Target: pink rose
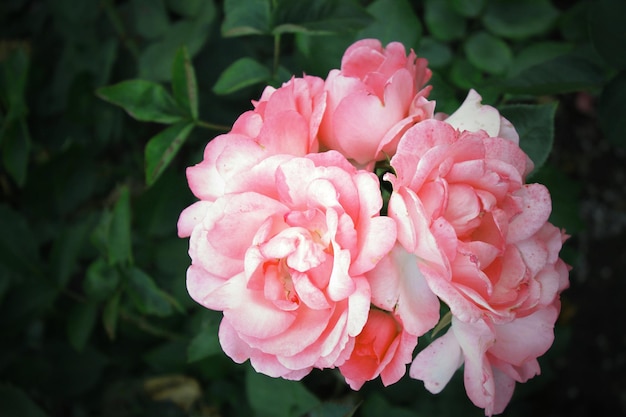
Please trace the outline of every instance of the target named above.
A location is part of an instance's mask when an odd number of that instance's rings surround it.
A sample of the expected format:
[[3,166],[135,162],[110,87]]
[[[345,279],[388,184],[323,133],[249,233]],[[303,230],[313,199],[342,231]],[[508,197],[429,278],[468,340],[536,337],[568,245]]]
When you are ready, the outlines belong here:
[[363,274],[371,270],[393,245],[396,237],[394,220],[378,215],[382,205],[378,179],[374,174],[357,170],[339,153],[331,151],[301,157],[274,155],[256,162],[243,178],[228,184],[229,191],[211,201],[200,201],[183,212],[179,221],[179,235],[190,236],[189,254],[192,262],[187,274],[187,287],[192,298],[205,307],[225,312],[218,336],[225,352],[238,363],[249,359],[256,370],[271,376],[299,379],[312,369],[339,366],[350,356],[355,339],[366,323],[370,306],[370,287]]
[[463,322],[453,317],[451,326],[447,333],[435,340],[425,349],[418,354],[410,368],[410,377],[424,381],[426,389],[433,393],[439,393],[445,386],[459,367],[464,363],[464,383],[469,398],[475,405],[484,409],[487,416],[502,413],[512,397],[516,382],[524,382],[541,372],[536,359],[548,350],[554,340],[553,327],[559,312],[558,300],[554,304],[537,310],[530,315],[516,319],[506,324],[494,324],[487,320],[481,320],[471,323]]
[[235,122],[231,131],[212,139],[205,148],[203,161],[196,165],[187,169],[187,176],[190,188],[198,199],[211,201],[237,187],[242,173],[246,173],[261,160],[276,154],[285,154],[301,156],[318,151],[319,146],[317,138],[319,127],[326,104],[326,94],[324,90],[324,82],[321,78],[309,76],[302,78],[294,78],[277,89],[266,87],[259,102],[254,102],[255,108],[242,114]]
[[347,49],[342,59],[341,70],[331,70],[326,80],[327,106],[320,128],[320,141],[326,148],[340,151],[359,166],[365,166],[394,153],[400,135],[412,124],[424,119],[433,117],[434,103],[426,100],[430,87],[421,89],[431,76],[431,71],[426,68],[427,62],[424,58],[417,59],[413,51],[407,56],[403,45],[394,41],[383,48],[379,40],[365,39],[356,42]]
[[395,187],[389,203],[389,214],[398,223],[398,239],[405,249],[419,258],[420,269],[432,291],[449,306],[454,316],[463,321],[476,321],[487,315],[497,323],[507,322],[551,304],[560,290],[567,285],[567,269],[558,256],[564,237],[560,231],[547,222],[551,209],[550,197],[546,188],[538,184],[524,185],[524,179],[531,165],[525,153],[511,140],[491,136],[483,130],[477,132],[459,131],[446,122],[428,119],[409,129],[402,138],[391,164],[397,175],[386,175]]
[[413,350],[417,344],[417,336],[409,334],[397,321],[392,314],[376,309],[371,309],[368,319],[360,334],[355,338],[355,345],[350,357],[339,369],[353,390],[359,390],[365,382],[373,379],[380,375],[384,385],[387,386],[396,382],[406,373],[406,365],[411,362]]

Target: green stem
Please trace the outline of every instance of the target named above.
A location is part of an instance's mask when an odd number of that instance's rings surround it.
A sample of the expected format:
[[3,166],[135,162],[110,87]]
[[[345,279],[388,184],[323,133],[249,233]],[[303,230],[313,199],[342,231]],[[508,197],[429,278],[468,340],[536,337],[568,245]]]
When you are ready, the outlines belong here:
[[133,324],[142,330],[155,336],[164,338],[170,340],[175,341],[180,340],[184,338],[181,334],[174,333],[156,326],[152,324],[147,321],[142,317],[132,314],[125,310],[120,309],[120,317],[125,320]]
[[195,122],[196,126],[211,130],[222,131],[226,132],[230,130],[232,128],[229,126],[221,125],[207,122],[200,120],[196,120]]
[[278,71],[280,59],[280,44],[281,38],[280,34],[275,34],[274,37],[274,55],[273,60],[272,77],[275,81],[276,80],[278,76]]

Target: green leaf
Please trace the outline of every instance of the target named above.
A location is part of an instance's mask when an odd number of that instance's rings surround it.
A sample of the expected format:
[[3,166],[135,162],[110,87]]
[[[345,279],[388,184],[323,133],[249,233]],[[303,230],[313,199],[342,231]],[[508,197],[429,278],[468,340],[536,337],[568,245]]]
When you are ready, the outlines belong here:
[[585,224],[580,216],[580,208],[582,185],[580,182],[574,180],[564,173],[562,169],[558,169],[548,162],[532,175],[532,182],[537,182],[546,186],[550,192],[552,203],[552,211],[549,220],[551,223],[560,228],[564,228],[569,234],[575,234],[585,228]]
[[322,77],[326,77],[329,71],[338,67],[345,51],[354,41],[354,34],[350,33],[343,33],[330,37],[301,33],[297,33],[295,36],[301,66],[306,69],[307,74],[316,75]]
[[121,292],[118,291],[115,295],[108,300],[104,307],[102,315],[102,319],[104,327],[109,339],[114,340],[116,336],[117,324],[119,316],[119,309],[121,297]]
[[566,93],[592,89],[601,85],[604,81],[602,70],[593,62],[586,58],[572,54],[560,56],[530,67],[522,71],[516,76],[502,82],[500,86],[505,92],[537,95]]
[[154,39],[164,34],[170,28],[170,23],[166,8],[163,0],[132,0],[133,10],[134,8],[135,27],[138,34],[147,39]]
[[0,100],[8,109],[8,114],[7,118],[15,120],[27,114],[27,107],[25,99],[25,93],[30,63],[29,54],[25,45],[20,45],[6,52],[8,56],[0,61]]
[[270,0],[224,0],[224,11],[225,15],[221,29],[222,35],[225,37],[239,36],[257,34],[269,34],[271,25],[270,8]]
[[42,411],[21,389],[7,385],[0,385],[0,404],[2,404],[2,411],[4,416],[9,417],[47,417],[47,414]]
[[79,352],[83,350],[93,330],[96,320],[98,309],[97,305],[94,303],[75,303],[68,313],[66,327],[70,344]]
[[28,111],[25,97],[25,93],[30,63],[29,54],[25,46],[20,45],[8,50],[8,56],[0,61],[0,109],[7,108],[7,114],[0,113],[0,147],[2,155],[2,164],[18,186],[22,187],[26,181],[29,154],[31,147],[31,140],[26,118]]
[[374,20],[355,0],[320,0],[306,1],[278,0],[272,14],[273,27],[271,33],[276,34],[289,32],[296,33],[302,33],[325,34],[354,31],[363,28]]
[[130,192],[127,186],[122,186],[119,191],[119,196],[112,213],[108,239],[108,247],[109,261],[112,265],[132,262],[133,258],[132,253],[131,220]]
[[116,290],[121,280],[120,274],[117,268],[108,264],[103,258],[98,258],[90,264],[86,271],[85,279],[83,282],[83,290],[89,299],[100,302],[107,300],[111,297]]
[[210,322],[202,328],[198,334],[193,338],[187,348],[187,360],[189,363],[201,360],[209,356],[223,352],[219,342],[218,335],[219,323],[214,322]]
[[513,124],[520,137],[520,146],[528,155],[535,164],[535,171],[541,167],[547,159],[551,151],[553,145],[554,127],[554,120],[557,106],[557,102],[539,105],[513,105],[503,106],[499,108],[500,113]]
[[186,46],[190,55],[193,56],[200,50],[207,40],[210,34],[210,23],[215,15],[214,9],[212,7],[212,2],[207,2],[203,10],[203,14],[194,20],[180,20],[173,24],[163,37],[147,46],[141,53],[139,57],[139,78],[157,81],[165,81],[170,80],[172,68],[172,62],[177,52],[182,45]]
[[196,77],[195,73],[187,48],[183,46],[177,52],[172,69],[172,88],[174,97],[182,108],[184,108],[194,121],[198,118],[198,95]]
[[483,75],[480,70],[465,59],[456,57],[452,64],[450,75],[451,81],[458,87],[466,90],[475,89],[483,83]]
[[549,41],[537,42],[532,44],[518,52],[511,65],[508,73],[508,77],[511,78],[517,75],[521,72],[526,69],[566,54],[573,49],[573,45],[568,43]]
[[626,30],[624,30],[624,16],[626,16],[626,2],[622,1],[608,0],[599,0],[592,3],[589,8],[589,33],[594,46],[600,54],[609,64],[618,69],[626,69],[626,56],[625,52],[626,38]]
[[312,394],[298,381],[290,381],[279,378],[273,378],[260,374],[250,368],[246,374],[246,391],[249,403],[259,417],[298,417],[311,410],[315,407],[321,402]]
[[174,123],[181,120],[184,113],[170,94],[162,85],[155,82],[137,79],[124,81],[114,85],[99,88],[96,92],[99,97],[113,104],[120,106],[129,114],[137,120],[169,124]]
[[183,339],[164,342],[151,349],[142,355],[142,359],[155,371],[161,373],[179,373],[186,369],[187,361],[186,363],[185,350],[187,341]]
[[2,151],[2,164],[18,186],[23,187],[26,182],[29,156],[32,145],[31,139],[25,116],[21,116],[18,120],[13,120],[7,117],[0,128],[0,143]]
[[198,16],[200,14],[203,7],[207,2],[212,3],[212,1],[202,0],[167,0],[167,5],[169,9],[175,12],[184,17],[191,18]]
[[[437,111],[447,114],[451,114],[458,109],[461,103],[456,96],[456,89],[447,84],[447,80],[436,72],[433,72],[432,76],[428,84],[433,87],[429,96],[429,100],[434,100],[437,104]],[[466,64],[475,71],[477,71],[470,64]]]
[[107,210],[103,211],[98,225],[93,231],[91,235],[91,240],[94,245],[107,260],[110,266],[132,263],[133,261],[132,250],[131,223],[130,193],[127,186],[122,186],[118,192],[119,194],[118,199],[112,211]]
[[126,290],[136,308],[143,314],[164,317],[171,315],[173,313],[172,306],[172,300],[165,292],[161,290],[150,276],[140,269],[135,267],[129,267],[123,271],[127,279],[127,285]]
[[269,69],[252,58],[244,57],[234,62],[222,72],[213,88],[214,92],[219,95],[225,95],[255,84],[267,82],[271,79],[271,73]]
[[[191,200],[191,195],[185,176],[173,170],[165,172],[157,181],[138,196],[133,205],[134,213],[142,213],[141,217],[137,216],[133,223],[133,232],[150,239],[157,238],[163,238],[181,241],[176,235],[176,224],[180,213]],[[159,240],[158,251],[164,242]],[[162,260],[158,258],[156,261],[158,266]],[[182,254],[186,257],[186,250]]]
[[403,408],[390,404],[381,394],[375,393],[374,395],[368,396],[361,408],[362,414],[363,417],[377,417],[381,416],[390,417],[414,417],[417,415],[405,408]]
[[484,8],[488,0],[474,0],[470,1],[464,0],[447,0],[448,6],[454,10],[457,13],[465,17],[473,18],[478,16]]
[[195,125],[191,122],[181,122],[173,125],[164,130],[150,139],[145,148],[145,166],[146,182],[148,186],[153,185],[171,162]]
[[50,259],[50,264],[56,283],[59,288],[64,288],[67,284],[71,276],[78,267],[78,258],[90,231],[93,222],[91,217],[68,226],[64,226],[60,234],[53,242]]
[[588,23],[589,9],[593,4],[590,2],[578,2],[567,9],[559,19],[559,28],[563,39],[572,42],[583,42],[589,39],[589,27]]
[[112,214],[110,210],[104,209],[100,215],[99,221],[97,225],[93,230],[90,236],[90,241],[96,248],[104,258],[108,259],[108,252],[109,232],[112,218]]
[[468,59],[473,65],[482,70],[491,74],[501,74],[505,72],[511,64],[512,58],[512,53],[509,47],[504,41],[485,32],[478,32],[471,35],[464,46],[465,53]]
[[23,214],[15,211],[6,205],[0,204],[0,238],[0,262],[5,265],[8,269],[21,275],[27,276],[37,272],[40,259],[35,235],[29,226]]
[[419,47],[417,49],[419,56],[427,59],[429,68],[439,68],[447,66],[452,60],[452,51],[447,43],[441,42],[429,37],[425,37],[421,39]]
[[331,402],[323,402],[312,410],[307,414],[310,417],[352,417],[356,412],[360,404],[354,406],[350,404],[346,404]]
[[482,18],[483,23],[488,30],[496,35],[508,38],[517,39],[524,39],[532,36],[541,34],[550,29],[559,15],[558,10],[553,6],[549,0],[518,0],[514,1],[504,0],[490,0]]
[[424,19],[429,32],[435,38],[441,41],[450,41],[460,39],[465,36],[467,23],[464,17],[457,13],[452,9],[447,7],[446,3],[440,0],[427,0],[425,6]]
[[[406,0],[378,0],[367,6],[367,11],[375,18],[374,22],[359,32],[358,38],[375,38],[380,40],[384,45],[390,42],[395,41],[401,42],[406,48],[416,48],[422,33],[422,27],[420,21],[412,10],[410,3]],[[393,25],[388,24],[393,21]]]
[[626,148],[626,125],[624,122],[624,115],[626,115],[626,103],[624,99],[626,92],[626,71],[621,71],[618,75],[611,80],[604,88],[600,96],[598,103],[598,117],[603,131],[607,139],[616,146]]

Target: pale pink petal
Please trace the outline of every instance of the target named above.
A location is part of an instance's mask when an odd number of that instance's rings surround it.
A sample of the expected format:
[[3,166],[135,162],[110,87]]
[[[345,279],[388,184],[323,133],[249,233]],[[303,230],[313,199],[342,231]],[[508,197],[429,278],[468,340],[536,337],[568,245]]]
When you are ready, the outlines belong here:
[[381,42],[375,39],[361,39],[348,47],[344,53],[341,64],[341,71],[348,77],[364,78],[368,72],[375,71],[383,62],[385,58],[383,54],[383,48]]
[[456,371],[463,364],[463,356],[461,348],[452,331],[448,331],[447,333],[436,339],[416,356],[410,367],[409,374],[411,378],[417,379],[423,381],[426,389],[430,392],[434,394],[440,393],[450,380]]
[[260,145],[267,148],[270,152],[287,154],[299,156],[303,156],[309,153],[310,148],[309,133],[309,125],[307,120],[295,110],[286,110],[270,116],[266,118],[258,137],[258,141]]
[[507,242],[512,243],[518,242],[528,238],[538,231],[547,221],[550,215],[552,208],[550,195],[546,187],[540,184],[530,184],[524,186],[518,194],[523,197],[523,203],[522,212],[512,219],[510,223],[507,238]]
[[351,274],[359,275],[368,271],[375,267],[380,260],[387,254],[394,244],[396,240],[396,224],[392,218],[380,216],[372,219],[366,223],[367,227],[361,228],[359,231],[362,238],[359,242],[359,254],[350,267]]
[[515,386],[515,381],[510,377],[496,368],[494,368],[493,371],[495,391],[493,404],[485,409],[485,414],[488,415],[499,414],[503,413],[506,407],[510,401],[513,395]]
[[429,287],[418,265],[418,258],[413,254],[408,252],[399,245],[396,245],[387,257],[374,270],[367,274],[372,290],[372,303],[381,308],[394,312],[400,319],[405,330],[413,335],[420,336],[435,326],[438,322],[440,305],[439,300]]
[[267,339],[282,333],[297,320],[296,312],[278,309],[272,302],[264,298],[262,292],[246,290],[244,279],[233,279],[229,280],[211,294],[211,298],[215,305],[221,302],[220,309],[224,309],[224,319],[229,321],[239,334],[251,337]]
[[371,294],[369,283],[365,277],[354,277],[355,289],[348,299],[348,316],[347,331],[350,336],[356,336],[361,331],[367,320],[368,312],[370,308]]
[[300,300],[310,308],[318,310],[321,309],[327,309],[331,307],[327,299],[322,290],[313,283],[309,278],[308,274],[300,273],[292,273],[291,277],[293,281],[294,287]]
[[509,323],[495,326],[496,337],[497,343],[491,348],[490,353],[504,361],[519,366],[528,361],[536,358],[544,354],[552,344],[554,339],[554,335],[553,330],[558,312],[556,308],[550,306],[539,310],[528,316],[516,319]]
[[405,117],[400,107],[396,107],[393,103],[383,103],[381,99],[364,91],[360,91],[351,94],[344,98],[335,109],[333,120],[332,136],[342,139],[336,149],[340,150],[343,154],[361,164],[365,164],[371,160],[376,159],[376,153],[380,141],[390,127],[398,121]]
[[[205,218],[206,229],[211,232],[206,236],[208,240],[218,252],[233,258],[237,258],[243,260],[245,253],[261,225],[271,216],[283,216],[287,211],[287,207],[275,200],[253,192],[226,195],[212,205]],[[208,214],[216,214],[209,218]]]
[[190,296],[198,303],[208,308],[213,308],[214,306],[205,301],[210,294],[222,285],[223,285],[226,280],[224,278],[217,276],[197,265],[192,264],[187,270],[186,281],[187,290]]
[[500,114],[496,109],[490,106],[481,104],[482,97],[476,91],[472,89],[460,107],[444,121],[460,131],[470,131],[475,132],[480,130],[484,130],[491,136],[497,136],[500,130]]
[[[333,309],[315,310],[303,307],[294,312],[276,313],[270,313],[279,318],[291,316],[291,322],[283,321],[276,323],[260,323],[264,319],[255,317],[256,306],[244,306],[248,311],[244,311],[243,307],[239,310],[228,314],[228,318],[232,325],[231,315],[238,314],[240,321],[237,325],[232,324],[238,331],[243,339],[252,346],[262,351],[283,357],[291,357],[302,352],[310,346],[318,344],[321,337],[326,330],[333,314]],[[264,325],[270,328],[276,327],[281,332],[271,331],[276,334],[262,335],[267,330],[254,329],[254,324],[242,323],[246,319],[251,322]],[[253,314],[251,317],[239,313]],[[245,328],[246,332],[241,331],[240,327]],[[228,311],[224,311],[226,317]],[[259,313],[264,312],[260,309]]]
[[487,409],[493,406],[496,390],[492,367],[486,357],[485,353],[493,344],[495,340],[494,333],[484,321],[477,321],[473,323],[465,323],[460,321],[453,317],[451,328],[463,351],[464,359],[464,384],[468,396],[473,403],[479,407]]
[[211,204],[210,202],[201,200],[184,209],[180,216],[177,224],[178,236],[182,238],[191,236],[193,230],[197,225],[201,223],[205,215]]

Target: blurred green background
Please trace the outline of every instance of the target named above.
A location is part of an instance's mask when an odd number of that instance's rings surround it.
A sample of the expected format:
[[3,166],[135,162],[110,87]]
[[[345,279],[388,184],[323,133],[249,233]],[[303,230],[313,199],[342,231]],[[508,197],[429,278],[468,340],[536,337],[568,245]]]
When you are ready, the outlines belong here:
[[553,348],[541,359],[542,375],[519,387],[504,416],[626,415],[626,283],[620,272],[626,270],[626,71],[625,0],[552,1],[548,0],[375,0],[1,0],[0,15],[0,416],[324,416],[403,417],[484,415],[466,399],[460,372],[439,396],[429,394],[420,382],[406,378],[386,389],[376,380],[357,393],[350,390],[335,371],[315,371],[299,383],[268,378],[234,363],[221,352],[216,335],[221,314],[201,309],[186,295],[187,241],[176,237],[176,222],[180,211],[194,201],[185,181],[184,168],[200,161],[205,144],[230,126],[268,84],[276,86],[302,72],[323,77],[339,64],[344,49],[358,38],[375,37],[386,43],[397,40],[429,60],[438,112],[453,112],[472,87],[514,123],[522,135],[522,145],[538,166],[529,181],[546,183],[555,202],[551,221],[572,235],[561,255],[573,267]]

